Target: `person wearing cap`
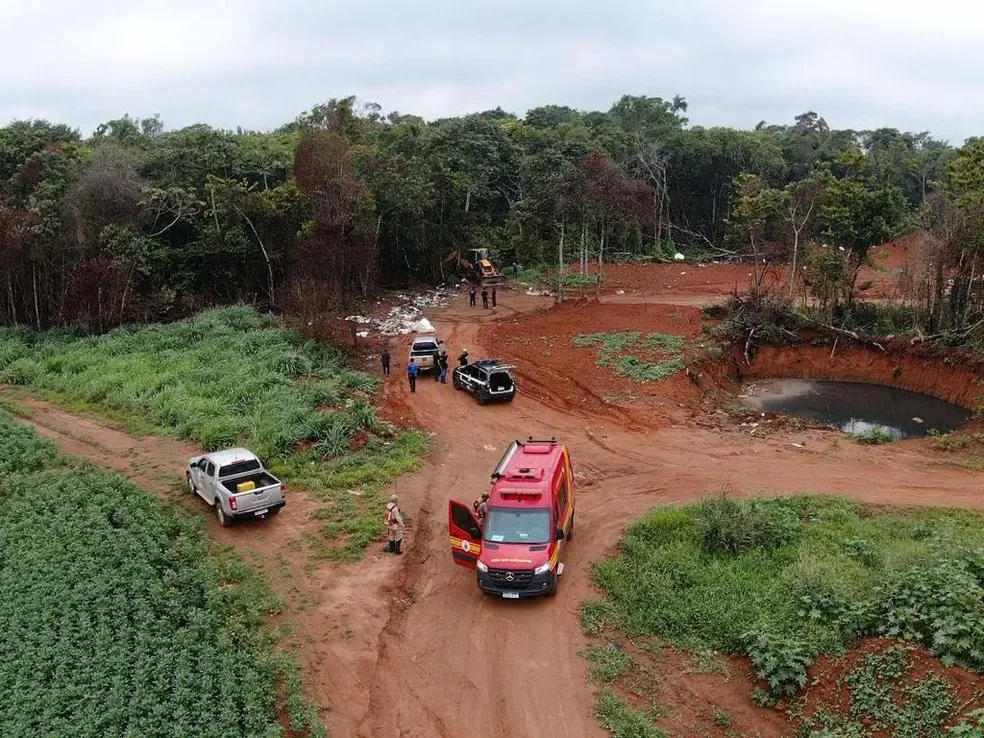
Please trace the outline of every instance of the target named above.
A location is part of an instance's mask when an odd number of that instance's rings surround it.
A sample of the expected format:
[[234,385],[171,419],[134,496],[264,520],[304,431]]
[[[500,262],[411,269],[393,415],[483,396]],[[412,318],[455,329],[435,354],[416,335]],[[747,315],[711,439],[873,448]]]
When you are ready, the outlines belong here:
[[488,512],[489,498],[489,492],[483,492],[480,498],[473,503],[473,509],[477,519],[481,527],[484,528],[485,520]]
[[468,365],[468,353],[467,349],[463,349],[461,354],[460,354],[458,359],[460,367],[464,367]]
[[387,551],[398,555],[402,554],[401,546],[404,533],[404,523],[401,512],[398,505],[398,496],[395,494],[390,497],[390,502],[386,505],[385,524],[387,531],[388,544]]

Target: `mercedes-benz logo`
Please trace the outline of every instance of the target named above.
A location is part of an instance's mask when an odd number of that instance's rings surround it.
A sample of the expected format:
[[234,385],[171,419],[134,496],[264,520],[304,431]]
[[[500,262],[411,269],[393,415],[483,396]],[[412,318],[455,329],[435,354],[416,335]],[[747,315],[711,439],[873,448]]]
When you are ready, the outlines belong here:
[[506,574],[506,580],[510,582],[514,580],[514,573],[510,572]]

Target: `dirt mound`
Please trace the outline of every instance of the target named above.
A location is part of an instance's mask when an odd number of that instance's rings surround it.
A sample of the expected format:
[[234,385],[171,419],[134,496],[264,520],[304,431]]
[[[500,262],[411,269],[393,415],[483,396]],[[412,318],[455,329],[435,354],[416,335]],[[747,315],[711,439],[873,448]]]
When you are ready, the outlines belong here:
[[[619,376],[613,367],[599,365],[599,349],[594,346],[578,346],[573,342],[578,335],[639,332],[641,344],[649,334],[663,334],[693,341],[701,335],[702,320],[700,312],[692,307],[652,304],[631,305],[603,304],[585,302],[563,303],[546,313],[496,323],[482,339],[486,344],[497,346],[496,352],[516,365],[524,393],[555,409],[586,416],[601,416],[643,427],[662,427],[690,415],[688,410],[700,400],[699,391],[682,370],[662,381],[642,382]],[[625,348],[625,354],[640,353],[638,345]]]

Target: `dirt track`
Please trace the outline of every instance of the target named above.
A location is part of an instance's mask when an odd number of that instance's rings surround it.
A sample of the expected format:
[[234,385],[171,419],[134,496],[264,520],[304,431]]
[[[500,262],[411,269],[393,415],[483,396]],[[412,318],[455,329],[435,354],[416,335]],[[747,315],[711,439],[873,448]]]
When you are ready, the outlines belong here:
[[[496,317],[460,302],[431,318],[453,354],[466,346],[474,357],[493,354],[518,361],[521,389],[528,380],[537,392],[520,394],[512,405],[478,407],[470,397],[423,376],[414,396],[407,391],[400,361],[384,389],[385,411],[435,433],[435,449],[421,472],[398,482],[402,502],[410,517],[405,555],[400,559],[373,550],[361,564],[341,566],[310,559],[300,541],[318,529],[303,494],[292,490],[287,510],[278,519],[225,530],[210,523],[210,530],[258,562],[287,596],[298,635],[305,678],[313,695],[332,708],[326,717],[334,737],[427,738],[467,733],[476,738],[603,736],[592,715],[593,698],[580,651],[586,646],[576,613],[582,601],[593,596],[589,564],[612,550],[625,526],[654,505],[694,500],[730,484],[736,494],[834,493],[876,503],[984,507],[977,475],[956,468],[928,466],[925,442],[903,442],[873,450],[841,441],[832,433],[808,431],[757,438],[737,429],[721,431],[695,427],[676,402],[667,403],[664,428],[636,429],[578,376],[585,364],[530,364],[518,345],[485,345],[496,332],[487,323],[494,318],[518,318],[550,306],[542,299],[503,290]],[[488,474],[508,441],[525,435],[556,436],[570,446],[578,476],[578,530],[557,598],[509,604],[481,596],[471,573],[452,564],[446,537],[447,500],[455,497],[469,502],[488,486]],[[32,400],[30,423],[65,449],[126,473],[145,486],[174,500],[182,462],[194,451],[171,441],[136,439]],[[637,314],[639,306],[617,305],[605,308]],[[586,400],[572,407],[570,386]]]

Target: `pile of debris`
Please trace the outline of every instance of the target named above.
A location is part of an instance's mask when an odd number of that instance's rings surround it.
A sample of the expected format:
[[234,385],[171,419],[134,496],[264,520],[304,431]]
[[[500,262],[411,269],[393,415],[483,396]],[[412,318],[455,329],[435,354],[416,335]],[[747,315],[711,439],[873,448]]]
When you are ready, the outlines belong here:
[[385,336],[404,335],[412,333],[430,333],[434,331],[433,325],[423,315],[423,308],[430,307],[444,308],[455,294],[451,289],[439,288],[428,292],[411,295],[398,294],[394,297],[401,302],[391,308],[388,314],[382,318],[360,315],[349,316],[345,319],[368,328],[356,333],[361,337],[366,337],[373,331]]

